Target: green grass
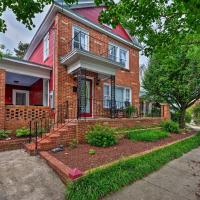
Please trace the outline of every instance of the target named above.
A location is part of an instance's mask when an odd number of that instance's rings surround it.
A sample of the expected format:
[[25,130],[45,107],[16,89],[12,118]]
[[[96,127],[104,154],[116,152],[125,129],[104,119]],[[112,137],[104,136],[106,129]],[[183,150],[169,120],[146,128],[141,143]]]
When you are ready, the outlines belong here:
[[161,139],[165,138],[169,136],[169,133],[165,131],[161,130],[156,130],[156,129],[154,130],[142,130],[130,131],[127,136],[128,136],[128,138],[134,141],[157,141]]
[[176,143],[166,147],[152,152],[139,157],[131,158],[124,160],[119,161],[119,162],[104,168],[98,169],[95,170],[85,176],[81,177],[77,181],[69,183],[67,187],[66,194],[66,200],[96,200],[105,196],[110,193],[118,190],[124,186],[129,184],[146,176],[154,171],[158,169],[170,161],[179,157],[193,149],[200,146],[200,134],[197,135],[192,137]]

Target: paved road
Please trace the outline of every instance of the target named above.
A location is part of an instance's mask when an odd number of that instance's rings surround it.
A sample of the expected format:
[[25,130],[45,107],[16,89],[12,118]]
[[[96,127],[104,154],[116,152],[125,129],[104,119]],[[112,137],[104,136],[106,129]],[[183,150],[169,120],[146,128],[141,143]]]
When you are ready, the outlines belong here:
[[200,147],[186,154],[182,157],[171,162],[166,165],[158,171],[141,180],[134,183],[124,188],[120,191],[104,199],[107,200],[200,200]]
[[45,162],[37,157],[30,156],[22,150],[18,150],[14,151],[9,151],[0,153],[0,200],[64,200],[64,195],[65,187],[64,185],[53,171],[47,166]]

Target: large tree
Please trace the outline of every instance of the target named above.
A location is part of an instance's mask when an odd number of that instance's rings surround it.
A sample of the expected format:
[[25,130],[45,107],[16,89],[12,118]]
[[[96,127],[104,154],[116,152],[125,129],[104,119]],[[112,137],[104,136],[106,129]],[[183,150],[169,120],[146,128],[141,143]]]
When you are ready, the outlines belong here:
[[154,99],[167,102],[174,110],[178,111],[180,115],[179,120],[180,127],[183,128],[185,125],[185,115],[186,109],[195,103],[200,97],[200,46],[196,44],[196,39],[198,40],[200,35],[194,35],[190,36],[187,36],[183,39],[178,39],[174,40],[174,43],[165,47],[160,47],[156,49],[150,60],[150,65],[145,74],[143,82],[143,86],[147,92],[148,96]]
[[29,45],[28,43],[22,43],[21,40],[18,44],[17,48],[18,49],[14,48],[14,51],[17,57],[21,59],[23,58],[27,49]]

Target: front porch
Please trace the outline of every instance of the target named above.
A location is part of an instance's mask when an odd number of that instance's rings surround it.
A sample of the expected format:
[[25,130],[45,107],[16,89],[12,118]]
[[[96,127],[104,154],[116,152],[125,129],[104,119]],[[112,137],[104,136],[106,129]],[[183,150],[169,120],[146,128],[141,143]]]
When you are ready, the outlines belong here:
[[28,127],[30,122],[34,120],[48,117],[50,113],[49,100],[49,91],[50,89],[49,84],[51,69],[50,67],[41,65],[34,63],[21,60],[18,60],[14,58],[3,58],[0,63],[0,75],[1,77],[0,86],[1,102],[0,107],[1,111],[0,124],[0,129],[11,130],[15,131],[17,129],[23,127]]

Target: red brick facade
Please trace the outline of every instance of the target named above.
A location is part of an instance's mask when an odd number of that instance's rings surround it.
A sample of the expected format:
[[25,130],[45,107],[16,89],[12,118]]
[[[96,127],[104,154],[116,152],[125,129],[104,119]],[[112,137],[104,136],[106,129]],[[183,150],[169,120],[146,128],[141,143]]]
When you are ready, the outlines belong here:
[[[116,85],[121,86],[127,87],[131,88],[132,92],[132,103],[137,106],[139,102],[139,90],[140,86],[139,79],[139,50],[119,42],[110,37],[95,30],[72,19],[67,17],[60,13],[58,13],[55,19],[56,36],[55,57],[55,64],[54,62],[55,68],[55,101],[56,105],[63,103],[68,100],[69,101],[76,102],[77,94],[73,92],[73,86],[77,86],[77,82],[73,75],[67,73],[67,67],[60,64],[59,57],[69,53],[68,45],[71,40],[72,36],[72,26],[77,25],[82,28],[83,28],[89,32],[90,37],[95,38],[100,41],[102,41],[102,45],[100,46],[101,52],[108,51],[108,43],[112,42],[125,48],[129,51],[129,70],[124,69],[116,71]],[[103,84],[102,80],[98,86],[94,81],[94,93],[93,97],[96,98],[103,99]],[[91,40],[89,46],[90,44],[90,51],[98,55],[97,48],[92,48],[96,45],[95,40]],[[96,77],[96,73],[87,74],[92,78]]]
[[0,129],[4,129],[5,127],[5,72],[4,70],[0,70]]

